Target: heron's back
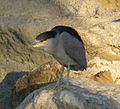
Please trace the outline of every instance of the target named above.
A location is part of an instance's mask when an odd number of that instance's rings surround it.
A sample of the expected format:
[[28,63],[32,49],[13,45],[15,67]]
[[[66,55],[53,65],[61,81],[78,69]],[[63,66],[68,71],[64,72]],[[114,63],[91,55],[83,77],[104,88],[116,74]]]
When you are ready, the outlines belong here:
[[85,69],[81,67],[78,65],[79,64],[75,62],[74,59],[73,59],[66,53],[63,42],[63,38],[61,36],[56,38],[60,38],[58,40],[58,44],[57,42],[55,53],[52,54],[55,59],[61,64],[66,67],[68,67],[68,65],[70,65],[70,69],[73,70],[83,70]]

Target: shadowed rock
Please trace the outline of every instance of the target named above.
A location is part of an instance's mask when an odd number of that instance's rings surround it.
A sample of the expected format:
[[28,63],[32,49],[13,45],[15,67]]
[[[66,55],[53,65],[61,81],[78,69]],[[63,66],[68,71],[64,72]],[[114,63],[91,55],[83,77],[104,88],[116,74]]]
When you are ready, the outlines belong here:
[[17,80],[23,76],[24,75],[29,73],[27,72],[9,72],[0,84],[0,109],[12,109],[11,103],[12,97],[12,92],[13,94],[12,90],[13,90]]
[[[14,109],[89,109],[96,109],[94,108],[101,109],[118,109],[120,105],[119,98],[119,93],[116,91],[118,91],[120,87],[119,86],[115,86],[108,84],[103,84],[101,88],[101,84],[97,83],[94,82],[88,79],[73,78],[70,80],[71,84],[68,90],[63,88],[65,84],[63,83],[60,87],[55,90],[51,90],[48,88],[50,88],[54,85],[55,85],[54,83],[50,84],[47,86],[43,88],[36,90],[26,97],[22,103],[17,107]],[[112,95],[116,93],[116,97]]]

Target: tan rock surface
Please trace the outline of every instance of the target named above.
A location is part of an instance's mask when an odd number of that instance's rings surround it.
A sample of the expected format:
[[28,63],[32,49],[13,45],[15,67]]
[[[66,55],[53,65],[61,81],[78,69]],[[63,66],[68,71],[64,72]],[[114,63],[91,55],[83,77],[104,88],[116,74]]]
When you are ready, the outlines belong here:
[[60,71],[60,64],[57,63],[59,62],[53,61],[51,62],[49,62],[43,65],[39,68],[38,68],[26,75],[25,75],[16,82],[16,92],[18,92],[31,86],[33,86],[37,84],[43,84],[51,82],[57,81]]
[[[57,70],[52,71],[52,68],[50,68],[51,73],[50,74],[53,78],[47,76],[49,70],[45,69],[42,69],[46,71],[40,73],[40,77],[42,73],[47,75],[41,80],[38,73],[30,73],[26,76],[26,72],[30,72],[35,69],[40,69],[40,66],[50,61],[53,61],[53,58],[49,55],[38,49],[26,49],[26,45],[33,41],[36,36],[41,33],[52,28],[57,25],[66,25],[74,27],[79,33],[85,44],[86,52],[87,53],[88,67],[87,71],[71,73],[74,76],[86,77],[90,78],[90,77],[95,75],[100,72],[109,71],[111,72],[111,77],[114,83],[120,84],[120,33],[120,17],[119,0],[103,0],[105,1],[99,0],[35,0],[37,1],[29,0],[0,0],[0,82],[1,80],[0,87],[0,107],[7,109],[11,109],[11,106],[9,106],[10,96],[14,87],[15,82],[20,78],[18,83],[22,83],[17,86],[18,89],[30,88],[27,87],[34,84],[44,83],[56,80],[57,75],[52,73]],[[32,91],[37,88],[33,88],[30,92],[26,91],[23,95],[18,104]],[[30,79],[28,79],[32,76],[32,80]],[[57,67],[59,69],[59,63]],[[25,76],[22,78],[21,78],[24,74]],[[29,80],[30,80],[30,84],[28,84]],[[21,96],[17,96],[18,98]]]
[[[11,101],[13,106],[16,107],[26,96],[30,94],[33,90],[38,89],[43,86],[45,86],[45,84],[47,84],[51,82],[57,81],[59,75],[60,69],[60,64],[58,62],[54,61],[53,62],[47,63],[44,65],[43,65],[39,68],[26,75],[25,75],[17,81],[15,85],[15,89],[13,91],[13,97]],[[89,75],[87,71],[80,72],[79,70],[79,72],[73,71],[70,72],[70,78],[73,77],[81,77],[79,78],[84,77],[89,78],[95,81],[102,83],[110,83],[115,84],[119,82],[119,78],[115,78],[117,79],[115,81],[112,76],[112,71],[111,73],[108,69],[108,71],[103,71],[96,73],[98,74],[93,75],[94,74],[91,70],[92,73],[90,74]],[[63,77],[66,78],[66,69],[64,73],[63,72]],[[93,76],[91,76],[92,74]]]
[[111,77],[111,73],[108,69],[108,71],[104,71],[100,72],[95,75],[90,77],[90,79],[103,83],[115,83],[113,80],[112,75]]
[[120,8],[120,1],[118,0],[99,0],[103,7],[106,8]]
[[92,81],[88,79],[73,78],[69,81],[73,84],[71,84],[69,89],[68,90],[63,88],[64,84],[62,86],[55,90],[50,90],[49,88],[55,84],[51,84],[44,88],[36,90],[27,97],[24,100],[19,106],[14,109],[95,109],[93,108],[102,109],[119,109],[120,105],[120,86],[116,86],[111,84],[100,84]]
[[[37,85],[42,84],[44,84],[57,81],[60,73],[61,67],[61,66],[58,62],[54,60],[55,61],[49,62],[34,70],[28,74],[25,75],[17,81],[15,86],[16,88],[16,92],[18,92],[24,89],[28,89],[26,88],[39,84]],[[70,77],[80,77],[80,76],[82,77],[81,73],[83,72],[81,71],[78,72],[74,71],[71,70],[70,75]],[[63,74],[63,78],[64,77],[66,78],[67,77],[67,73],[66,68]]]
[[[91,50],[96,49],[100,50],[101,52],[100,46],[101,47],[102,39],[105,46],[108,46],[109,49],[113,49],[117,50],[118,53],[119,51],[119,37],[117,37],[119,34],[119,22],[111,22],[112,20],[119,19],[120,13],[119,9],[116,10],[112,9],[107,10],[101,7],[100,2],[97,0],[62,0],[51,1],[45,0],[46,1],[41,0],[31,1],[24,0],[18,1],[14,0],[8,1],[10,0],[2,0],[4,1],[0,1],[0,12],[1,10],[0,17],[0,76],[1,76],[0,80],[2,80],[6,74],[7,73],[12,71],[17,72],[25,71],[30,71],[36,67],[37,67],[51,60],[52,60],[52,58],[38,49],[32,50],[34,49],[29,50],[25,48],[27,44],[28,44],[34,40],[35,36],[44,31],[49,30],[55,26],[58,25],[68,25],[73,27],[78,30],[81,36],[85,43],[85,45],[88,50],[88,55],[92,55],[93,57],[95,52]],[[117,39],[117,40],[113,42],[110,40],[114,39],[112,40]],[[105,40],[110,36],[109,40]],[[107,54],[111,55],[111,52]],[[112,29],[113,31],[110,30]],[[95,33],[90,33],[93,32]],[[89,37],[92,36],[94,37]],[[97,44],[97,49],[96,47]]]

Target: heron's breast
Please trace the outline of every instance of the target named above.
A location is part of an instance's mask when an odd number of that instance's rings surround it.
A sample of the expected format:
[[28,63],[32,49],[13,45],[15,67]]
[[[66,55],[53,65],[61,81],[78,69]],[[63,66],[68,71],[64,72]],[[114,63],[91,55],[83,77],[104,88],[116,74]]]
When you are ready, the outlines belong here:
[[76,65],[76,63],[73,59],[69,57],[70,56],[66,54],[68,53],[66,53],[64,47],[62,43],[62,41],[60,41],[57,46],[56,49],[56,50],[53,56],[62,64],[69,65],[67,64]]

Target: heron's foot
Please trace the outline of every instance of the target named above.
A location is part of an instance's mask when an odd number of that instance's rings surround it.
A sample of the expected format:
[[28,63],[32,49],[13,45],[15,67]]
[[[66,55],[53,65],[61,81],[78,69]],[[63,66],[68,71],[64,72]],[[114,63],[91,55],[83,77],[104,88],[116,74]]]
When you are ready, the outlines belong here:
[[50,90],[53,89],[53,90],[57,88],[61,85],[61,82],[57,82],[56,85],[53,86],[49,88]]
[[59,87],[61,85],[59,84],[55,84],[57,85],[53,86],[53,89],[55,89]]
[[69,89],[69,86],[67,85],[63,86],[62,85],[62,89]]
[[62,85],[62,89],[69,89],[69,82],[67,82],[63,87]]

